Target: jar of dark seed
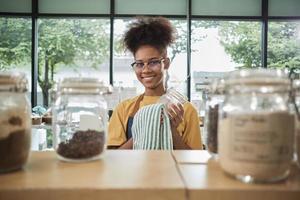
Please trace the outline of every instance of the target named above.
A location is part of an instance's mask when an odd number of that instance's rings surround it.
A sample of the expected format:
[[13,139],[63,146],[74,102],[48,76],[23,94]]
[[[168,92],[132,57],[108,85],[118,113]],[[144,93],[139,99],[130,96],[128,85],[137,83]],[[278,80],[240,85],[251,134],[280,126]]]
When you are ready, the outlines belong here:
[[1,72],[0,75],[0,173],[12,171],[22,168],[26,164],[28,157],[30,149],[31,133],[31,106],[26,94],[27,90],[27,80],[25,74],[19,73],[8,73]]
[[107,104],[103,96],[103,95],[111,92],[110,87],[106,87],[99,79],[93,78],[64,78],[57,86],[56,100],[52,107],[53,117],[53,121],[54,145],[59,159],[64,161],[79,162],[95,160],[100,158],[106,148],[107,123],[108,121]]
[[206,142],[207,148],[209,153],[215,158],[218,152],[218,116],[219,108],[222,103],[224,99],[224,79],[217,79],[213,81],[212,81],[209,88],[208,93],[205,110],[204,127],[204,133],[206,137],[207,141]]

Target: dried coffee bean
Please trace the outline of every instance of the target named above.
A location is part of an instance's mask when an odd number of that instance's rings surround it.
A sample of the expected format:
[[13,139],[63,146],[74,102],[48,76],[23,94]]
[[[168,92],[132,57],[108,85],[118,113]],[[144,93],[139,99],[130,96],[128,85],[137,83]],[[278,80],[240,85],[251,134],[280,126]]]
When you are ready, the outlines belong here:
[[102,130],[101,132],[92,130],[89,130],[85,131],[78,131],[74,133],[73,137],[69,140],[62,142],[58,145],[57,153],[62,156],[66,158],[77,159],[81,159],[88,158],[101,154],[104,148],[105,142],[105,134]]

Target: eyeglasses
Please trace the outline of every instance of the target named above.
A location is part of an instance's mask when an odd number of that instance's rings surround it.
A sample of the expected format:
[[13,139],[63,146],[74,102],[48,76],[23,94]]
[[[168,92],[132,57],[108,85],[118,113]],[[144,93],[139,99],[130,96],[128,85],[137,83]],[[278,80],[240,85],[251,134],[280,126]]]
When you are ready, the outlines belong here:
[[152,59],[146,62],[144,62],[138,61],[131,64],[132,68],[136,71],[142,71],[145,65],[149,66],[148,67],[148,68],[153,69],[160,67],[162,62],[166,59],[165,58],[162,58],[158,59]]

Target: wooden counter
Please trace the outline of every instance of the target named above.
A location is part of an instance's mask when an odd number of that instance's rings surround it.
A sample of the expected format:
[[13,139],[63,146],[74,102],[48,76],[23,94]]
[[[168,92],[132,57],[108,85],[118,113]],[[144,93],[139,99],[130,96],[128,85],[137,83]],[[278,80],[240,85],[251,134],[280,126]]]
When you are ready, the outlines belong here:
[[205,151],[175,151],[171,153],[166,151],[140,151],[108,150],[105,155],[101,160],[87,163],[68,163],[59,161],[56,157],[54,152],[33,152],[27,165],[23,170],[6,174],[0,174],[0,200],[46,200],[59,199],[68,200],[103,199],[142,200],[146,199],[189,200],[216,200],[234,200],[239,199],[248,200],[275,200],[279,199],[290,200],[300,200],[300,169],[293,168],[291,177],[286,181],[277,184],[255,185],[242,183],[224,174],[215,160],[210,159],[209,154]]
[[27,166],[21,171],[5,174],[0,174],[0,200],[16,200],[20,199],[37,200],[60,199],[64,200],[105,199],[121,199],[125,200],[144,199],[148,200],[157,199],[182,200],[185,199],[185,187],[176,169],[176,164],[173,159],[170,152],[154,151],[121,151],[114,150],[106,152],[104,157],[100,160],[86,163],[68,163],[59,161],[54,152],[33,152]]
[[188,191],[188,199],[193,200],[202,200],[206,199],[213,200],[240,200],[238,199],[247,200],[300,200],[300,170],[293,164],[290,177],[285,181],[274,184],[245,184],[229,176],[222,171],[218,162],[216,159],[210,159],[209,154],[205,151],[174,151],[173,155],[178,165]]

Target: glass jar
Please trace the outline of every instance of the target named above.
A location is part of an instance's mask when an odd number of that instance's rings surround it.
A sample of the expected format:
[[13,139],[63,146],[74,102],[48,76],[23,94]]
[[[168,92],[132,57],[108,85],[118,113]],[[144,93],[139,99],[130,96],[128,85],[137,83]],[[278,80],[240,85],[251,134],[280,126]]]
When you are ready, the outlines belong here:
[[204,130],[204,134],[207,141],[206,140],[207,148],[208,152],[215,158],[218,152],[218,118],[219,108],[223,102],[224,98],[224,79],[217,79],[213,81],[212,81],[209,88],[207,96],[206,106],[205,107]]
[[293,86],[295,93],[295,98],[293,103],[295,103],[295,107],[294,108],[296,112],[295,113],[295,148],[296,162],[299,168],[300,168],[300,80],[296,80],[293,82]]
[[95,78],[65,78],[58,84],[57,89],[56,100],[52,107],[53,117],[54,146],[59,159],[64,161],[79,162],[99,159],[106,148],[107,122],[108,122],[107,104],[103,96],[103,94],[111,92],[109,87],[104,86],[100,80]]
[[219,122],[218,126],[219,134],[218,142],[220,163],[223,170],[229,174],[244,182],[274,182],[284,179],[288,176],[293,154],[294,116],[291,112],[289,104],[290,82],[285,72],[278,70],[257,69],[255,70],[242,70],[231,73],[225,81],[225,93],[224,102],[219,117]]
[[31,135],[31,106],[26,94],[27,90],[27,85],[28,83],[25,74],[17,73],[1,72],[0,75],[0,144],[0,172],[6,172],[15,170],[19,169],[23,167],[27,161],[30,149]]
[[168,108],[170,104],[180,104],[182,105],[188,101],[187,97],[179,92],[175,89],[174,88],[170,88],[168,89],[167,89],[166,93],[160,97],[158,102],[161,103],[165,104],[167,108]]

